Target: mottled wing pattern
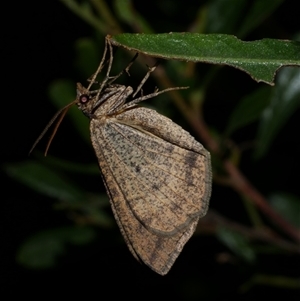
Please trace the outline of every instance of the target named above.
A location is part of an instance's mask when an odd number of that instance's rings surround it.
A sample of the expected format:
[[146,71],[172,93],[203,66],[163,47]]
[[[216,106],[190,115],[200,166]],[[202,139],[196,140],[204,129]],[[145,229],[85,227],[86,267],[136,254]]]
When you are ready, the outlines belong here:
[[153,270],[163,275],[167,273],[178,256],[184,245],[193,233],[200,217],[206,214],[210,195],[211,185],[210,154],[190,134],[167,118],[150,109],[144,108],[134,108],[112,116],[106,116],[106,120],[91,119],[91,138],[99,163],[115,217],[129,248],[135,257],[140,259]]

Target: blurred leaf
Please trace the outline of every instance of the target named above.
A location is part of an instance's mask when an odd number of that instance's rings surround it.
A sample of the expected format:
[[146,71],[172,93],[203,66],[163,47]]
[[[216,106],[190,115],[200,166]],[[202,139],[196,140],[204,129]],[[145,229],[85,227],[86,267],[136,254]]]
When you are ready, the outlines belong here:
[[92,220],[94,225],[96,225],[107,228],[112,226],[115,225],[115,221],[109,215],[103,211],[98,210],[94,210],[89,212],[89,219],[91,219]]
[[[98,18],[96,19],[101,20],[101,21],[104,26],[100,29],[100,33],[101,32],[118,33],[122,32],[122,28],[119,27],[118,21],[115,17],[113,12],[111,10],[109,4],[107,1],[101,0],[86,0],[89,2],[93,5],[96,12],[97,12]],[[98,29],[96,25],[95,23],[95,28]]]
[[76,202],[85,200],[84,192],[81,191],[78,185],[74,184],[60,174],[53,170],[47,167],[35,162],[25,162],[23,163],[9,164],[5,166],[6,172],[12,177],[26,185],[34,190],[51,197],[66,201]]
[[289,67],[283,69],[278,75],[275,88],[274,89],[270,104],[265,110],[262,115],[259,130],[258,129],[257,146],[255,156],[260,157],[264,155],[268,150],[272,142],[291,115],[300,107],[300,69],[298,68]]
[[58,258],[58,256],[64,254],[66,251],[66,244],[69,243],[77,245],[81,245],[89,243],[94,240],[96,235],[94,230],[89,227],[65,227],[41,232],[33,236],[26,241],[20,248],[17,254],[17,261],[21,264],[29,268],[40,269],[49,268],[54,266]]
[[217,236],[219,239],[221,241],[231,250],[237,255],[242,258],[248,262],[252,262],[256,259],[256,255],[250,244],[246,238],[241,234],[226,228],[219,228],[217,232]]
[[287,220],[296,227],[300,229],[300,198],[296,196],[286,193],[273,193],[269,198],[271,204],[276,210],[278,212]]
[[84,208],[84,213],[85,213],[88,220],[91,224],[107,228],[111,227],[115,225],[115,221],[112,216],[112,215],[102,209],[104,206],[107,207],[109,206],[109,199],[107,195],[108,194],[98,194],[94,196],[94,198],[95,204],[91,203],[90,205],[88,204],[83,204]]
[[278,288],[282,287],[280,288],[299,289],[300,287],[300,280],[296,278],[289,277],[278,275],[268,275],[258,274],[256,275],[255,275],[249,280],[240,287],[240,292],[244,294],[248,291],[254,286],[257,285],[272,286]]
[[55,203],[54,208],[58,210],[63,210],[68,209],[66,210],[72,211],[71,217],[77,224],[81,225],[86,224],[95,225],[107,228],[116,224],[111,214],[107,211],[102,209],[109,207],[109,196],[105,193],[99,193],[95,194],[91,193],[87,193],[85,198],[82,202],[72,203],[72,204],[63,202]]
[[254,29],[256,28],[268,17],[285,1],[283,0],[254,0],[256,1],[251,1],[251,6],[247,8],[247,13],[243,15],[243,21],[241,25],[239,27],[237,31],[237,36],[240,37],[244,37]]
[[257,0],[253,1],[243,0],[215,0],[209,2],[208,8],[206,32],[209,33],[217,33],[236,34],[240,38],[245,37],[249,33],[256,28],[269,16],[276,10],[283,1],[284,0]]
[[[71,102],[76,98],[76,85],[68,80],[61,79],[55,81],[50,85],[49,90],[50,97],[52,101],[58,109],[60,109]],[[89,119],[80,111],[76,108],[71,108],[68,112],[68,116],[72,119],[74,127],[75,127],[81,136],[89,145],[91,144],[90,140],[89,127]]]
[[208,33],[218,33],[220,32],[228,34],[234,34],[245,15],[244,14],[245,9],[247,6],[248,0],[215,0],[209,2],[207,18],[207,22],[206,31]]
[[300,42],[292,41],[270,39],[266,39],[250,42],[245,42],[240,40],[233,36],[221,34],[172,33],[168,34],[120,34],[112,37],[111,41],[114,45],[119,46],[151,56],[167,59],[175,59],[196,62],[204,62],[214,64],[221,64],[231,66],[244,71],[250,75],[255,81],[272,84],[277,70],[281,67],[287,65],[296,65],[300,66]]
[[131,0],[115,0],[114,3],[115,10],[117,15],[119,19],[125,22],[133,28],[135,32],[152,33],[153,31],[150,26],[142,16],[135,10]]
[[59,0],[67,7],[76,15],[78,16],[86,22],[101,32],[105,32],[106,28],[106,24],[99,18],[94,15],[93,10],[89,1],[84,1],[80,3],[77,2],[73,0]]
[[229,137],[234,131],[259,119],[263,111],[270,102],[270,91],[271,93],[270,87],[264,86],[259,88],[252,93],[243,98],[237,105],[231,115],[225,133]]
[[82,164],[74,162],[73,162],[49,155],[48,154],[46,158],[43,154],[36,152],[35,151],[35,156],[45,165],[53,167],[53,170],[57,168],[64,171],[72,172],[82,174],[100,175],[99,167],[97,163],[96,162],[96,156],[95,159],[95,163],[93,164]]
[[103,208],[109,206],[109,200],[107,194],[92,194],[81,190],[79,185],[73,183],[64,177],[58,172],[51,169],[44,165],[33,162],[25,162],[27,163],[9,164],[4,167],[4,168],[9,175],[34,190],[45,195],[64,201],[60,203],[56,204],[55,208],[60,210],[64,209],[73,210],[77,218],[82,222],[98,225],[104,227],[108,227],[112,226],[114,222],[110,214],[106,213]]
[[[95,72],[98,65],[100,61],[100,55],[102,52],[96,44],[96,41],[89,38],[81,38],[76,41],[75,46],[76,52],[75,65],[82,75],[84,77],[87,79]],[[73,95],[74,93],[74,86],[73,88]]]

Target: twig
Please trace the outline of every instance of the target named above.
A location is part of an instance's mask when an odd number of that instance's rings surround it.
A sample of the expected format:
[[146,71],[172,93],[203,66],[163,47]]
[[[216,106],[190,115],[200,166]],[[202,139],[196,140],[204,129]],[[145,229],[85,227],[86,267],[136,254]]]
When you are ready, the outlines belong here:
[[275,233],[269,229],[265,228],[252,228],[245,226],[233,221],[226,218],[218,213],[212,209],[210,209],[206,216],[200,220],[197,228],[196,233],[208,233],[215,234],[219,228],[227,228],[241,234],[246,238],[252,240],[258,240],[271,243],[277,246],[282,249],[292,252],[300,254],[300,246],[284,239],[280,237]]

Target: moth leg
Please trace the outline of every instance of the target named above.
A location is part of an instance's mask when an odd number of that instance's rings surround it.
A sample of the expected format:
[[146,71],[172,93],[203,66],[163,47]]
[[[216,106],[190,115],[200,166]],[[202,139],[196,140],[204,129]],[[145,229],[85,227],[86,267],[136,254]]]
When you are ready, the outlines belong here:
[[107,48],[108,43],[107,39],[105,39],[105,43],[104,52],[100,63],[96,71],[88,80],[90,82],[87,88],[88,91],[94,83],[97,83],[96,78],[98,75],[102,70],[105,64],[105,60],[107,52],[108,46]]
[[105,65],[105,60],[107,53],[107,51],[109,51],[109,55],[108,66],[105,78],[103,80],[100,85],[100,87],[97,91],[96,97],[99,98],[99,96],[102,90],[107,84],[107,83],[110,78],[109,76],[111,69],[113,61],[113,48],[108,38],[106,38],[105,41],[105,46],[103,56],[99,65],[96,71],[91,78],[87,90],[89,90],[93,84],[98,83],[96,80],[96,78],[100,72],[101,72]]
[[103,67],[107,49],[108,47],[109,53],[109,59],[108,66],[105,77],[102,82],[101,81],[100,87],[96,95],[96,98],[99,99],[99,96],[102,90],[106,85],[110,77],[109,76],[111,69],[113,61],[113,49],[111,44],[108,39],[107,37],[105,40],[105,49],[103,57],[97,70],[92,79],[92,82],[89,84],[88,89],[90,88],[95,81],[95,80],[97,76],[101,71]]
[[131,60],[126,68],[125,68],[118,74],[116,76],[110,77],[111,80],[106,84],[110,85],[111,84],[117,79],[125,72],[130,76],[129,70],[132,65],[138,56],[138,53],[136,53],[134,57]]
[[152,67],[146,66],[148,67],[148,71],[144,77],[134,93],[133,92],[133,97],[135,97],[147,80],[152,72],[156,69],[159,64],[159,61],[157,61],[155,65]]
[[138,103],[148,99],[153,98],[159,95],[170,91],[187,89],[190,87],[173,87],[169,88],[159,91],[157,87],[154,92],[144,96],[142,94],[142,96],[135,99],[134,99],[126,104],[122,106],[122,110],[125,110],[135,106]]
[[129,70],[136,58],[137,58],[138,54],[136,54],[125,69],[121,71],[118,75],[111,77],[109,76],[110,74],[111,69],[113,61],[113,48],[108,38],[106,38],[105,49],[104,55],[96,72],[93,76],[91,81],[88,87],[88,89],[93,85],[91,84],[95,83],[96,78],[99,73],[103,69],[105,57],[106,56],[107,48],[109,49],[109,60],[106,75],[103,81],[101,82],[100,87],[96,95],[97,100],[98,99],[102,90],[105,86],[109,85],[122,75],[124,71],[129,74]]

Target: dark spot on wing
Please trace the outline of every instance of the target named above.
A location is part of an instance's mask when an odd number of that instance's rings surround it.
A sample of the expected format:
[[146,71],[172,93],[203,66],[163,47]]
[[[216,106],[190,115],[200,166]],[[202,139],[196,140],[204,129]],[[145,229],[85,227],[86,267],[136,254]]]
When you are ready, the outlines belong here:
[[174,149],[174,146],[172,144],[168,144],[166,147],[166,152],[169,153],[173,153]]
[[198,156],[198,154],[193,152],[189,152],[187,156],[185,156],[185,164],[189,166],[190,166],[190,168],[186,168],[185,175],[185,179],[186,183],[190,186],[193,186],[193,179],[194,177],[190,169],[191,168],[195,168],[197,164],[196,164]]
[[185,158],[185,162],[186,164],[192,166],[190,167],[194,167],[196,166],[196,162],[197,160],[198,154],[193,152],[189,152],[189,153]]
[[152,189],[156,191],[159,190],[159,186],[157,184],[153,184],[152,187]]

